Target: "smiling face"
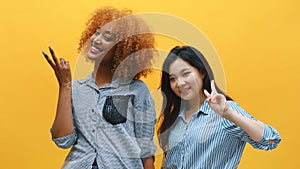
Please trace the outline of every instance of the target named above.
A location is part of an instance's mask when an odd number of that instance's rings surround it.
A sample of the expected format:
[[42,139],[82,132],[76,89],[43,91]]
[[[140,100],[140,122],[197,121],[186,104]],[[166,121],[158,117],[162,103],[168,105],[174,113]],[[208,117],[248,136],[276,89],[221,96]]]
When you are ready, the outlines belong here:
[[203,79],[205,75],[204,75],[198,71],[198,69],[192,66],[187,62],[179,58],[174,61],[174,62],[170,64],[169,71],[170,86],[173,92],[179,97],[184,100],[188,101],[195,100],[199,100],[200,96],[204,96],[203,89],[202,90],[203,84]]
[[97,61],[101,60],[105,62],[107,61],[111,61],[112,60],[112,56],[114,52],[115,48],[116,36],[112,31],[112,29],[110,25],[108,24],[98,29],[97,29],[95,33],[91,36],[90,41],[90,47],[87,54],[88,59],[92,60],[93,61]]

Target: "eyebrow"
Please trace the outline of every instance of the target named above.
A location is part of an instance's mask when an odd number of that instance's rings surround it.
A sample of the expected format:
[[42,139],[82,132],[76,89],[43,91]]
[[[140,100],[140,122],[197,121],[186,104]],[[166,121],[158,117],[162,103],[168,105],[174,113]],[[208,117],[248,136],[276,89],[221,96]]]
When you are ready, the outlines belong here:
[[109,31],[106,31],[105,30],[104,35],[106,35],[111,36],[114,40],[116,37],[117,36],[113,33]]
[[[108,34],[113,36],[117,36],[115,34],[108,30],[106,30],[105,29],[104,34]],[[101,30],[101,27],[98,27],[97,30]]]

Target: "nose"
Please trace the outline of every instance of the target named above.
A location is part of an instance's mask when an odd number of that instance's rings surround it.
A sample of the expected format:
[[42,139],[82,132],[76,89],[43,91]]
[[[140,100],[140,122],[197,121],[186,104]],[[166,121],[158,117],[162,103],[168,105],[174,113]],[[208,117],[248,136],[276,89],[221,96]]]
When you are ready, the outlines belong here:
[[185,83],[183,79],[179,78],[177,80],[177,87],[181,87],[184,86]]
[[101,44],[101,35],[97,35],[93,40],[93,43],[97,44]]

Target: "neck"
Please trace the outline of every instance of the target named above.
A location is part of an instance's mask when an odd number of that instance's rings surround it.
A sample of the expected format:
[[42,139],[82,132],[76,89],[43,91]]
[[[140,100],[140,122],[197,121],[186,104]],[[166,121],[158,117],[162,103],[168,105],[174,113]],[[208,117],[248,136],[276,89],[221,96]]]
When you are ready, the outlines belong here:
[[192,115],[193,114],[198,111],[200,107],[203,103],[206,98],[204,95],[204,92],[203,94],[199,94],[201,95],[195,99],[189,100],[187,104],[188,104],[188,108],[185,112],[186,120],[189,121],[189,120]]
[[112,64],[110,63],[103,63],[99,64],[95,64],[94,69],[94,77],[95,81],[99,88],[100,87],[101,87],[109,83],[111,83],[113,74],[112,75],[111,69],[112,71]]

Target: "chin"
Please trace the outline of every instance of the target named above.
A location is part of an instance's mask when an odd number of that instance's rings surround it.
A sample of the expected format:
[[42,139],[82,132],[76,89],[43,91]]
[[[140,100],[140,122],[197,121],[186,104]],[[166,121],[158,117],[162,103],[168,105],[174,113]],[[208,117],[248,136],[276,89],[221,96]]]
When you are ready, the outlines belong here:
[[181,99],[185,101],[190,101],[191,99],[190,98],[182,97]]
[[194,97],[190,95],[184,95],[186,96],[181,96],[181,99],[186,101],[190,101],[190,100],[194,99]]
[[99,56],[89,53],[88,52],[87,57],[88,59],[94,61],[98,59],[99,57]]
[[181,99],[186,101],[190,100],[190,97],[186,96],[181,96],[183,95],[179,96]]

